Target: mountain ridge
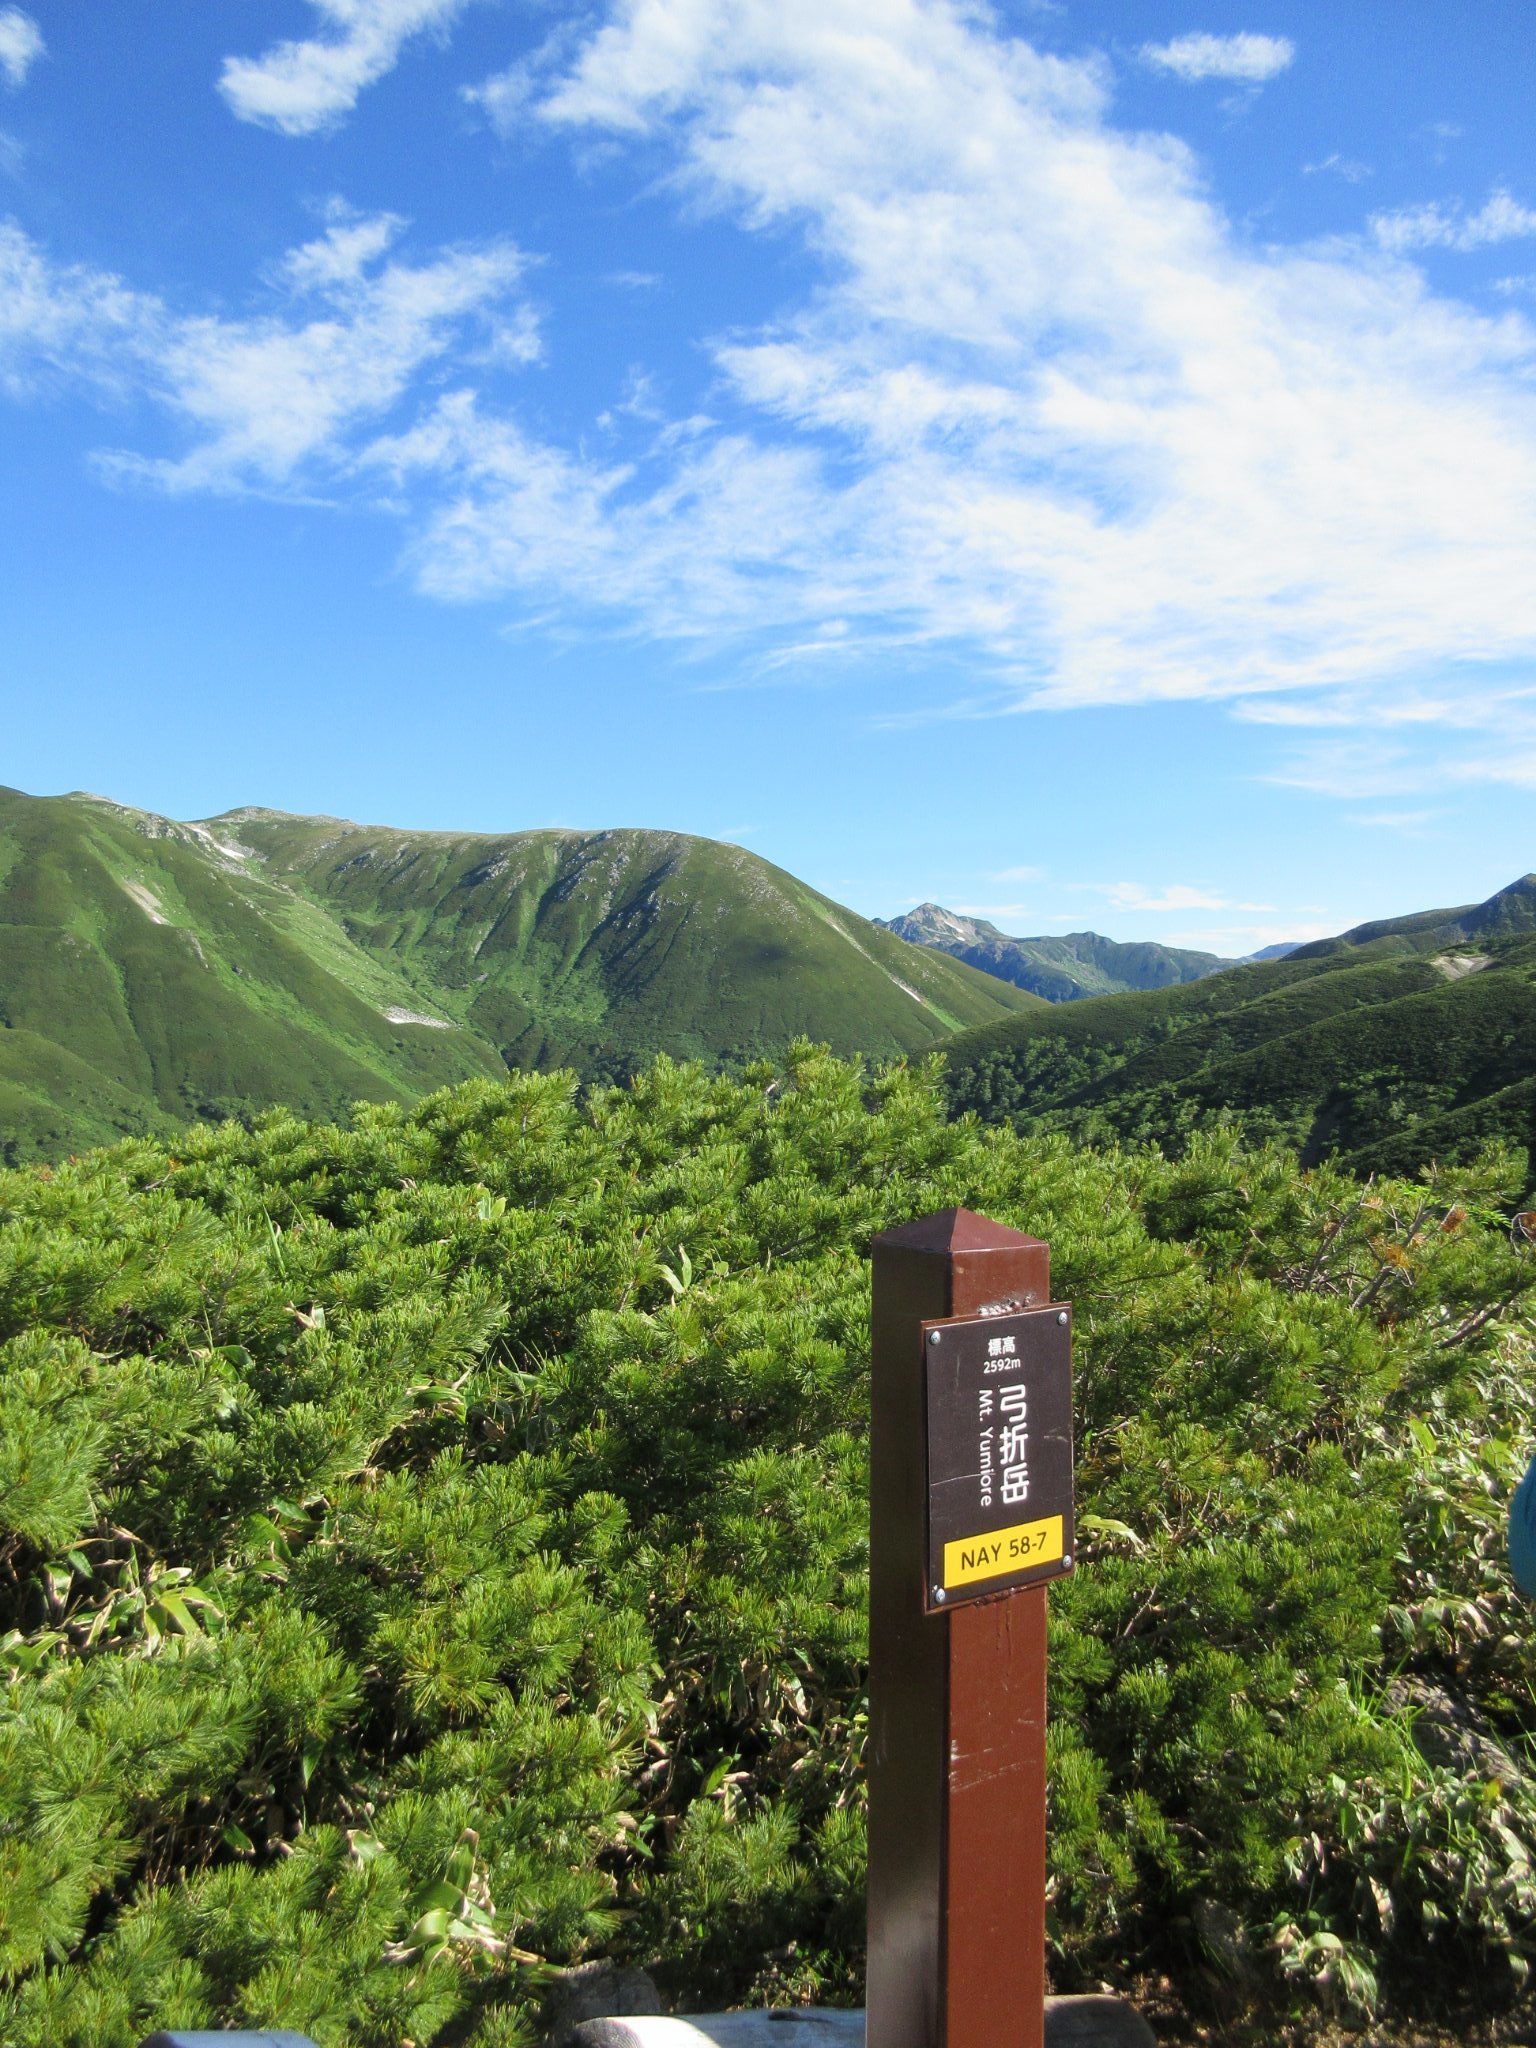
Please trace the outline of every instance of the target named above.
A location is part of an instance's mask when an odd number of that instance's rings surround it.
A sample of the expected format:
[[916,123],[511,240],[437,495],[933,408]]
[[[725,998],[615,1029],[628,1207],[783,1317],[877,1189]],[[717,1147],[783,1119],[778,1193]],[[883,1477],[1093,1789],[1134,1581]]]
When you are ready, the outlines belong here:
[[1332,938],[1310,942],[1296,949],[1293,957],[1319,959],[1345,948],[1373,947],[1392,940],[1403,941],[1402,950],[1426,950],[1437,945],[1452,944],[1489,933],[1523,929],[1536,921],[1536,873],[1526,873],[1479,903],[1362,923]]
[[280,1101],[307,1115],[337,1115],[356,1099],[411,1101],[438,1086],[519,1066],[572,1066],[587,1079],[622,1079],[661,1052],[735,1066],[804,1035],[881,1058],[923,1052],[954,1031],[1026,1008],[1033,998],[935,953],[927,958],[745,849],[656,829],[536,830],[502,835],[403,831],[249,805],[186,821],[85,792],[50,798],[0,792],[0,1158],[45,1156],[192,1118],[251,1117]]

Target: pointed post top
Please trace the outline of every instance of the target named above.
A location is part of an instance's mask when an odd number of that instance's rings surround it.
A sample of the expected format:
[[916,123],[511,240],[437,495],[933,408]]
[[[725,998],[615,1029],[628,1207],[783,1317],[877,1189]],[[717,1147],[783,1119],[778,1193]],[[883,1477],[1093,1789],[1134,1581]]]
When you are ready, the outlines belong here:
[[1042,1241],[963,1207],[951,1207],[882,1233],[873,1240],[873,1248],[943,1257],[980,1252],[1020,1251],[1042,1247]]

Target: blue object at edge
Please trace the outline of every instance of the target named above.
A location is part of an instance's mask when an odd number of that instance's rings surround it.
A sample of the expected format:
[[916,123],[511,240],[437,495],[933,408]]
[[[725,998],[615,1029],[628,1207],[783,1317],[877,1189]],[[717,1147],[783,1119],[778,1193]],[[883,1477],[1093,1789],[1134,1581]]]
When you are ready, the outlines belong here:
[[240,2031],[159,2031],[146,2038],[139,2048],[317,2048],[311,2038],[289,2030],[261,2029]]
[[1533,1459],[1515,1494],[1511,1505],[1508,1530],[1508,1547],[1510,1566],[1516,1585],[1526,1597],[1536,1600],[1536,1458]]

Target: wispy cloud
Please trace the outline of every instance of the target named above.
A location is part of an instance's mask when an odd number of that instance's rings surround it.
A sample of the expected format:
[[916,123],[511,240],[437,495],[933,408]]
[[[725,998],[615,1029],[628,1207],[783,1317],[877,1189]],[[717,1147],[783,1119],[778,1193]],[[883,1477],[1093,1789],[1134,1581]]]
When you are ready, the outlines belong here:
[[1428,744],[1412,745],[1415,734],[1361,732],[1327,737],[1300,749],[1268,773],[1266,781],[1357,802],[1406,797],[1446,798],[1476,785],[1536,790],[1536,692],[1471,706],[1428,737]]
[[0,71],[12,87],[21,87],[32,66],[45,52],[44,38],[35,20],[17,7],[0,7]]
[[1346,814],[1348,822],[1366,829],[1392,831],[1411,837],[1426,837],[1426,829],[1445,814],[1443,810],[1428,808],[1413,810],[1383,810]]
[[404,224],[392,215],[358,216],[334,205],[325,232],[288,255],[274,273],[270,309],[242,320],[180,312],[102,272],[56,265],[17,228],[0,226],[0,383],[15,393],[59,377],[83,379],[151,396],[174,419],[182,449],[167,457],[112,450],[97,458],[104,473],[174,491],[307,491],[350,474],[360,431],[374,434],[423,371],[479,329],[495,341],[524,262],[509,244],[445,252],[415,265],[389,253]]
[[[774,324],[703,337],[709,385],[669,409],[609,403],[607,429],[556,441],[510,404],[494,364],[529,359],[516,251],[472,248],[406,262],[389,216],[339,217],[272,281],[273,300],[241,320],[180,313],[102,274],[50,266],[24,237],[13,244],[17,298],[0,289],[0,377],[115,376],[159,397],[183,437],[175,448],[119,457],[119,469],[177,488],[315,488],[389,497],[407,524],[406,562],[423,590],[453,601],[498,599],[576,632],[615,628],[738,655],[757,677],[912,647],[959,654],[977,681],[937,715],[981,718],[1027,707],[1223,698],[1400,730],[1410,696],[1428,732],[1464,688],[1536,660],[1536,329],[1512,306],[1494,318],[1431,289],[1417,264],[1371,237],[1287,250],[1232,231],[1191,153],[1172,137],[1117,130],[1101,66],[1042,54],[954,0],[611,0],[601,26],[566,31],[523,76],[505,121],[637,154],[637,176],[756,235],[799,236],[821,275]],[[327,2],[337,43],[442,24],[442,7]],[[1492,726],[1465,757],[1498,760]]]
[[135,343],[155,326],[157,303],[138,295],[114,276],[83,266],[55,265],[14,223],[0,222],[0,390],[17,399],[40,387],[77,379],[120,388],[142,374]]
[[1182,884],[1152,886],[1123,881],[1110,883],[1080,885],[1085,889],[1102,897],[1117,910],[1129,913],[1158,915],[1199,910],[1210,911],[1241,910],[1255,912],[1274,911],[1275,905],[1239,902],[1200,887]]
[[362,91],[392,70],[406,41],[428,30],[444,31],[468,4],[470,0],[309,0],[328,33],[314,38],[282,41],[258,58],[228,57],[224,63],[218,89],[239,119],[270,127],[292,136],[305,136],[335,125],[354,108]]
[[1459,203],[1431,203],[1423,206],[1373,215],[1369,224],[1384,249],[1400,252],[1441,246],[1462,253],[1536,234],[1536,209],[1525,206],[1504,189],[1495,189],[1478,212],[1469,214]]
[[1192,83],[1212,79],[1260,84],[1286,70],[1294,61],[1295,47],[1288,38],[1252,33],[1225,35],[1192,32],[1162,44],[1143,44],[1140,53],[1143,62]]
[[1179,143],[1115,131],[1096,67],[1043,56],[944,0],[619,0],[610,19],[547,79],[524,78],[516,120],[671,150],[678,184],[752,233],[800,229],[826,266],[822,290],[771,329],[717,338],[713,360],[736,417],[659,474],[645,462],[582,477],[586,510],[568,549],[530,532],[506,479],[512,429],[477,406],[445,441],[454,507],[426,533],[414,559],[428,588],[576,597],[600,559],[599,591],[663,635],[802,633],[821,616],[845,617],[868,640],[946,641],[990,658],[999,689],[961,710],[1368,686],[1414,665],[1536,650],[1536,589],[1524,568],[1536,543],[1536,333],[1431,295],[1416,269],[1367,247],[1257,251],[1231,233]]
[[1438,691],[1409,687],[1390,695],[1344,690],[1323,695],[1301,694],[1289,697],[1252,697],[1235,707],[1235,717],[1246,723],[1295,728],[1354,728],[1368,725],[1377,730],[1484,726],[1501,718],[1527,691],[1487,686],[1480,690],[1441,687]]
[[1335,151],[1322,160],[1304,165],[1303,172],[1307,176],[1333,174],[1352,184],[1363,182],[1374,175],[1373,167],[1358,160],[1346,157]]

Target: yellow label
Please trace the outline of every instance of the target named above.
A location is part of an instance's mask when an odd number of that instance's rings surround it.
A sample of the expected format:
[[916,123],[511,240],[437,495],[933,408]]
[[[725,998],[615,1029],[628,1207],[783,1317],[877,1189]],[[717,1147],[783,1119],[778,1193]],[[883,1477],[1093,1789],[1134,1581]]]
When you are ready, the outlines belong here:
[[944,1547],[944,1586],[949,1589],[1062,1559],[1064,1544],[1063,1517],[1059,1515],[1031,1523],[1020,1524],[968,1538],[947,1542]]

